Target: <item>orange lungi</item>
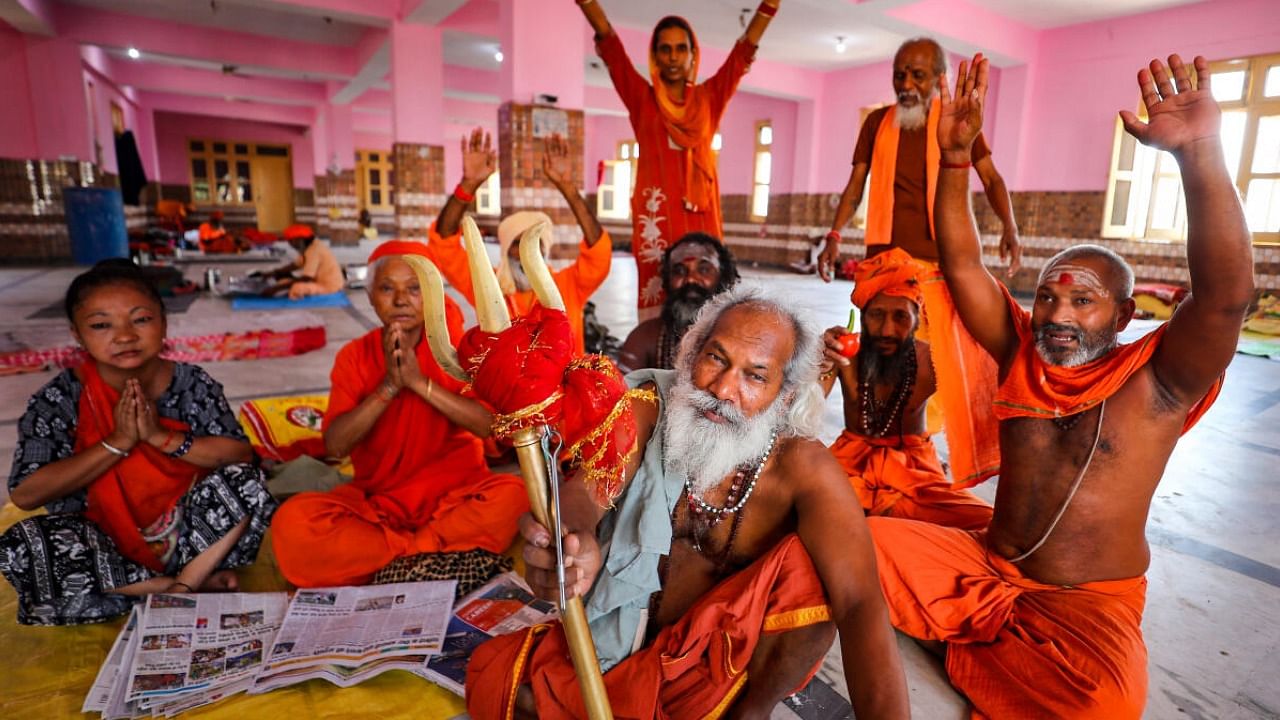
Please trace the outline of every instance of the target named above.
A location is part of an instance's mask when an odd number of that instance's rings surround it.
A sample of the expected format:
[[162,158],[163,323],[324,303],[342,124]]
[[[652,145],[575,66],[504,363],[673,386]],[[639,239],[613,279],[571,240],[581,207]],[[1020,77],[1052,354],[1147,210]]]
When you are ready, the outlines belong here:
[[883,515],[911,519],[970,530],[979,530],[987,527],[992,517],[992,507],[970,492],[953,488],[945,475],[931,440],[928,435],[910,435],[887,438],[869,438],[845,430],[829,449],[847,474],[865,512],[869,515]]
[[[831,620],[822,585],[798,535],[791,534],[747,568],[726,579],[697,602],[679,621],[661,630],[654,641],[610,670],[603,676],[615,718],[688,718],[719,717],[727,711],[748,679],[746,669],[762,634],[784,632]],[[562,626],[550,623],[496,638],[476,648],[467,669],[467,710],[474,719],[509,718],[518,685],[531,685],[539,719],[585,718]]]
[[1016,566],[986,549],[985,532],[971,532],[915,521],[890,518],[870,518],[880,580],[894,627],[915,638],[947,642],[946,669],[951,682],[974,706],[973,718],[1094,718],[1109,720],[1140,717],[1147,697],[1147,655],[1140,628],[1147,584],[1144,577],[1085,583],[1068,587],[1040,583],[1024,576]]

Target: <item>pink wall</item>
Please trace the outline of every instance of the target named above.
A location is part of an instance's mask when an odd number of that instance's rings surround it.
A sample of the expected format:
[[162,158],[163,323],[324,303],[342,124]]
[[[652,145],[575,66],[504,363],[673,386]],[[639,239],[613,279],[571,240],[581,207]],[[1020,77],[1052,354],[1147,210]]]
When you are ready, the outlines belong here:
[[24,159],[35,157],[38,152],[30,92],[24,36],[0,23],[0,97],[6,98],[7,110],[0,113],[0,157]]
[[159,112],[155,116],[155,128],[159,158],[160,178],[166,184],[186,185],[189,181],[186,146],[188,138],[205,138],[255,142],[290,144],[294,184],[295,188],[312,188],[314,184],[312,142],[305,128],[250,121],[241,121],[194,115]]
[[1105,190],[1107,180],[1116,112],[1122,108],[1136,109],[1139,99],[1135,78],[1137,72],[1149,59],[1178,51],[1187,60],[1200,53],[1211,60],[1280,51],[1280,2],[1269,0],[1216,0],[1147,14],[1045,31],[1038,53],[1039,73],[1026,99],[1030,109],[1025,125],[1029,140],[1023,143],[1014,190]]
[[588,115],[584,122],[584,168],[585,192],[590,193],[595,192],[597,187],[597,169],[601,161],[616,159],[617,143],[634,135],[627,117],[608,115]]
[[29,35],[25,37],[27,78],[31,92],[28,96],[31,109],[38,158],[50,160],[69,157],[81,160],[92,160],[90,131],[80,53],[76,43],[63,37],[48,38]]

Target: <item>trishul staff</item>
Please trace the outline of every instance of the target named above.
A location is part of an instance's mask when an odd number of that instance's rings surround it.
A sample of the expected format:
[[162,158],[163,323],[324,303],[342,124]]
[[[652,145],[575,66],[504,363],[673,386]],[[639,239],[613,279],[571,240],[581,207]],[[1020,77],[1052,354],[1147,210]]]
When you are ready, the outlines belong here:
[[[515,447],[534,518],[545,527],[552,529],[557,547],[561,618],[588,718],[596,720],[613,718],[581,597],[566,599],[561,539],[558,531],[559,513],[557,488],[549,486],[548,465],[558,463],[558,457],[544,453],[542,442],[550,430],[544,422],[517,422],[521,420],[541,421],[547,419],[543,412],[562,398],[559,388],[542,402],[512,411],[490,398],[483,398],[497,409],[510,413],[495,420],[495,434],[508,437]],[[443,279],[431,260],[407,254],[403,259],[417,272],[422,292],[426,338],[437,361],[445,371],[465,382],[472,382],[472,375],[465,370],[449,338],[445,316]],[[511,318],[476,225],[469,216],[462,223],[464,245],[468,254],[480,332],[495,336],[511,328]],[[521,263],[543,308],[564,312],[564,303],[543,258],[540,245],[549,228],[541,222],[523,234],[520,244]],[[486,359],[482,356],[464,361],[474,370]],[[523,379],[512,375],[510,382],[519,383]],[[529,349],[538,342],[536,333]]]

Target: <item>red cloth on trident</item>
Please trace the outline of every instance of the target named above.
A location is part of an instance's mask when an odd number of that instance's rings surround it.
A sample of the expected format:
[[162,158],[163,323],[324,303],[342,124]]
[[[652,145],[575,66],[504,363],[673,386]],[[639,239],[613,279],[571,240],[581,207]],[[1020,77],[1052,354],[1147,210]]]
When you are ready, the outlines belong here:
[[530,312],[514,321],[508,330],[495,334],[474,328],[466,333],[458,347],[459,361],[471,377],[474,394],[495,409],[494,434],[502,437],[524,428],[546,424],[560,431],[567,449],[563,458],[584,467],[588,484],[600,504],[610,504],[621,488],[623,468],[635,449],[637,430],[629,402],[633,396],[652,397],[647,391],[630,390],[613,363],[601,356],[573,357],[573,337],[565,312],[536,306]]

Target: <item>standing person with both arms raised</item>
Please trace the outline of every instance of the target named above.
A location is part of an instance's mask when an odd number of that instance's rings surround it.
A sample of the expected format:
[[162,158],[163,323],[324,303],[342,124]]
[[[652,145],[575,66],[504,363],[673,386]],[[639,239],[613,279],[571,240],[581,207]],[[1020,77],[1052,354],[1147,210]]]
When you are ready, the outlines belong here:
[[595,33],[598,54],[608,67],[613,84],[625,106],[641,149],[631,202],[633,228],[632,249],[637,263],[639,288],[638,307],[641,322],[659,315],[664,295],[660,271],[662,254],[672,241],[696,230],[722,239],[723,233],[716,158],[710,145],[729,101],[750,66],[763,33],[778,9],[779,0],[762,0],[742,36],[718,71],[704,83],[696,84],[701,51],[689,22],[678,16],[666,16],[655,26],[649,45],[649,80],[638,74],[598,0],[576,0]]
[[982,124],[987,75],[987,60],[975,55],[972,74],[960,65],[954,102],[944,91],[938,133],[942,156],[937,205],[942,270],[966,327],[998,364],[1001,382],[996,401],[1002,459],[993,519],[988,531],[975,533],[908,520],[871,517],[880,575],[894,625],[913,637],[944,643],[948,677],[984,717],[1139,718],[1147,698],[1147,657],[1141,628],[1150,553],[1144,532],[1152,498],[1176,442],[1213,400],[1235,350],[1240,322],[1253,297],[1252,248],[1239,198],[1226,166],[1219,131],[1221,112],[1210,91],[1208,62],[1196,57],[1197,88],[1179,56],[1171,55],[1167,66],[1155,59],[1137,77],[1149,120],[1145,124],[1129,111],[1120,112],[1126,130],[1144,144],[1170,152],[1178,161],[1187,204],[1187,255],[1192,291],[1167,323],[1132,344],[1118,345],[1117,336],[1133,316],[1132,270],[1117,254],[1095,244],[1072,247],[1052,258],[1041,273],[1031,313],[1022,309],[984,267],[969,200],[968,172],[947,167],[965,161]]

